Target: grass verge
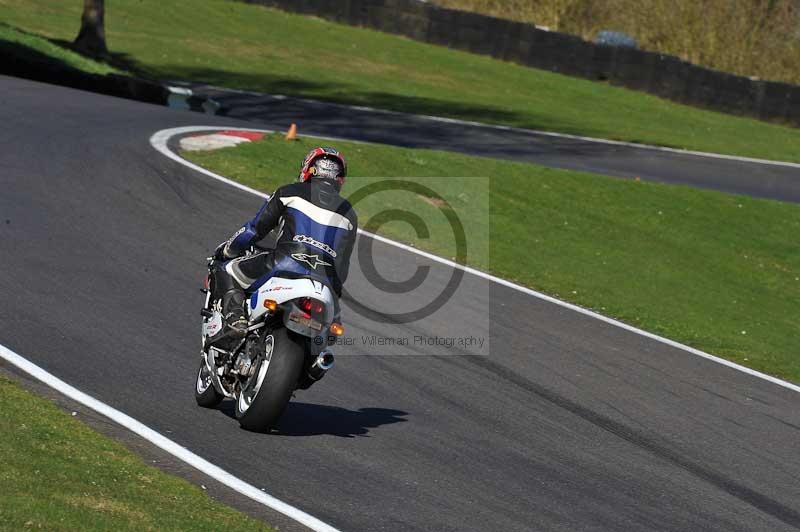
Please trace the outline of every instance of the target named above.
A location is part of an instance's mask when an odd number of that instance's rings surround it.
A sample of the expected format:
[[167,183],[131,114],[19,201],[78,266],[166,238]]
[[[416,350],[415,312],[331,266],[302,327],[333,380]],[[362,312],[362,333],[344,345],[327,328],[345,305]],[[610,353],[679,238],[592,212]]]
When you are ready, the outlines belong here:
[[0,42],[10,43],[14,47],[15,53],[26,53],[31,57],[46,58],[60,64],[90,73],[103,75],[122,72],[107,64],[95,61],[54,43],[40,36],[24,32],[4,24],[0,24]]
[[123,446],[95,432],[62,411],[51,402],[33,395],[5,378],[0,377],[0,488],[0,530],[44,529],[49,530],[136,530],[272,530],[263,524],[213,500],[199,488],[145,464]]
[[[110,48],[119,67],[156,78],[197,80],[225,86],[466,119],[575,134],[779,160],[800,161],[800,130],[683,106],[642,93],[519,66],[485,57],[411,41],[397,36],[337,24],[234,1],[192,0],[165,3],[148,0],[111,0],[107,2],[106,28]],[[68,41],[75,37],[79,26],[81,3],[56,0],[0,0],[0,20],[48,38]]]
[[[345,142],[335,143],[348,157],[352,173],[345,194],[378,177],[401,176],[486,176],[491,180],[488,197],[466,196],[463,207],[470,201],[488,201],[489,224],[462,216],[468,235],[483,228],[477,239],[488,239],[489,255],[469,255],[469,264],[667,337],[773,375],[800,382],[800,362],[796,334],[800,327],[800,251],[795,237],[800,233],[800,205],[668,185],[633,181],[444,152]],[[298,162],[318,140],[304,139],[291,144],[274,135],[261,142],[210,152],[183,152],[184,158],[253,187],[269,191],[296,174]],[[416,239],[404,224],[387,224],[379,232],[447,257],[452,252],[440,238]],[[374,215],[396,199],[358,208],[362,227]],[[463,180],[452,180],[449,193],[463,196]],[[433,234],[445,222],[429,217]],[[434,189],[448,188],[447,180],[436,179]]]

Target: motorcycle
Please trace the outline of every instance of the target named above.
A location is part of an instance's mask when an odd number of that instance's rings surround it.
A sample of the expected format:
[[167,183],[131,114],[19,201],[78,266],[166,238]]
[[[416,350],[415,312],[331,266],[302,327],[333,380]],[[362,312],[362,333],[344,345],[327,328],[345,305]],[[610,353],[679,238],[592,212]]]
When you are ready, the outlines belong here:
[[195,397],[199,406],[213,408],[226,398],[235,399],[235,415],[241,426],[249,430],[264,432],[272,428],[285,410],[295,389],[306,389],[325,375],[334,366],[334,356],[330,346],[343,332],[341,324],[333,321],[338,314],[338,301],[326,278],[301,269],[289,257],[279,261],[261,283],[246,291],[248,328],[245,338],[229,351],[208,344],[208,339],[223,327],[221,295],[214,294],[213,269],[220,266],[213,258],[208,258],[208,270],[203,291],[206,296],[202,314],[202,342],[201,361],[196,380]]

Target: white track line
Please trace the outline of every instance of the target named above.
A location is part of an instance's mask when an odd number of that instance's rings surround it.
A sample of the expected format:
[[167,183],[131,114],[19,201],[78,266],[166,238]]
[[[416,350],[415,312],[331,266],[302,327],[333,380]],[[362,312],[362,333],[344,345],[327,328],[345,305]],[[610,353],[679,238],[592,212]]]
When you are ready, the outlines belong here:
[[324,532],[338,532],[336,529],[314,517],[272,496],[245,482],[169,439],[129,416],[90,396],[63,381],[4,346],[0,344],[0,357],[26,373],[39,380],[66,396],[130,430],[175,457],[241,494],[285,515],[315,531]]
[[[359,233],[384,243],[427,258],[436,262],[447,265],[526,294],[599,320],[620,328],[734,369],[778,385],[800,393],[800,386],[791,383],[732,362],[680,343],[654,334],[573,304],[565,302],[523,286],[470,267],[466,267],[455,262],[369,232],[359,229]],[[169,158],[202,174],[263,198],[269,198],[267,194],[243,185],[203,168],[184,159],[169,149],[168,144],[169,139],[175,136],[193,132],[232,129],[272,133],[272,130],[231,127],[197,126],[188,126],[162,130],[154,134],[150,139],[150,143],[155,149]]]
[[621,141],[561,133],[485,123],[430,115],[418,115],[364,106],[357,106],[317,100],[259,93],[251,91],[231,89],[212,86],[206,88],[223,92],[238,93],[264,97],[270,97],[281,100],[290,99],[315,105],[330,106],[345,109],[349,109],[384,114],[421,118],[437,122],[514,132],[531,135],[571,139],[600,144],[614,145],[702,157],[758,164],[796,168],[800,168],[800,163],[788,162],[722,154]]

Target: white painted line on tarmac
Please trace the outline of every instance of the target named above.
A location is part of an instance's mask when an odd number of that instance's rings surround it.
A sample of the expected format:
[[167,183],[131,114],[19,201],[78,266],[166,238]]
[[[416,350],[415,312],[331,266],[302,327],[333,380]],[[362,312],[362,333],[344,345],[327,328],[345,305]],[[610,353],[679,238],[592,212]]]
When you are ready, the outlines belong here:
[[[643,330],[576,305],[555,298],[476,269],[459,264],[455,262],[369,232],[359,229],[359,233],[381,242],[466,272],[523,293],[568,309],[642,336],[706,359],[794,391],[800,393],[800,386],[735,363],[680,343]],[[207,131],[229,129],[269,133],[273,130],[246,128],[203,126],[187,126],[158,131],[150,139],[150,143],[155,149],[169,158],[202,174],[263,198],[268,198],[269,195],[236,182],[203,168],[184,159],[172,151],[168,145],[169,139],[175,136],[200,131]],[[329,137],[316,137],[334,140],[345,140]]]
[[0,358],[4,359],[21,370],[75,401],[119,424],[175,457],[241,494],[276,511],[281,513],[315,531],[322,532],[339,532],[335,528],[308,514],[256,488],[190,451],[131,417],[94,398],[70,385],[6,347],[0,344]]

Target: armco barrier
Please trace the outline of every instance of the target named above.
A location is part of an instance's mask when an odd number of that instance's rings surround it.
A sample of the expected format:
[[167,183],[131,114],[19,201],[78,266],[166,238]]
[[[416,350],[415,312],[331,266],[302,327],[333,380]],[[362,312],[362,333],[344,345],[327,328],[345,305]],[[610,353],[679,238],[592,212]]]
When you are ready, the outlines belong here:
[[613,84],[649,93],[681,103],[800,126],[800,86],[758,80],[696,66],[672,56],[628,48],[599,45],[585,41],[575,36],[541,30],[531,25],[440,7],[418,0],[239,0],[244,2],[278,8],[286,11],[316,16],[337,22],[402,35],[412,39],[486,55],[528,66],[594,80],[606,80]]

